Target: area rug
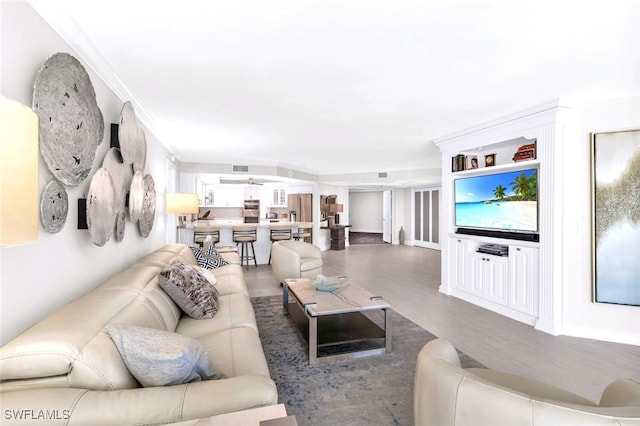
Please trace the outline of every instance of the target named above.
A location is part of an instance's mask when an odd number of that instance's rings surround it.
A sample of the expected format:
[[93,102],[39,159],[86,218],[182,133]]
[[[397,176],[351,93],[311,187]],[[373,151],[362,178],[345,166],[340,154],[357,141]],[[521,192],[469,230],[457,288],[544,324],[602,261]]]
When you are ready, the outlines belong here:
[[[279,403],[284,403],[288,414],[295,415],[298,425],[413,425],[413,405],[412,401],[415,364],[418,353],[425,343],[437,337],[395,312],[392,313],[393,353],[339,362],[331,362],[312,366],[308,364],[308,347],[305,339],[284,312],[281,296],[251,298],[254,307],[259,331],[272,377],[276,383],[279,395]],[[484,367],[464,354],[460,353],[463,367]]]

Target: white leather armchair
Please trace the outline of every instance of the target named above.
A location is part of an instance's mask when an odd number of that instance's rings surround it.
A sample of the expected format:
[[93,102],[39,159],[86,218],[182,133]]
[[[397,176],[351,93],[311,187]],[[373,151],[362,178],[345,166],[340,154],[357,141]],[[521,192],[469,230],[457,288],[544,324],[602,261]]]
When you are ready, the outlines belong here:
[[323,261],[322,261],[320,248],[305,242],[293,240],[283,240],[285,241],[274,242],[272,246],[272,266],[275,276],[279,283],[283,283],[285,279],[292,278],[313,278],[322,272]]
[[604,390],[599,405],[580,396],[544,383],[518,376],[493,370],[472,368],[466,369],[461,368],[459,358],[454,347],[445,339],[436,339],[427,343],[418,355],[414,387],[414,420],[416,426],[452,425],[457,426],[506,425],[514,426],[525,425],[555,425],[572,426],[625,424],[623,425],[640,425],[640,384],[630,379],[620,379],[613,382]]

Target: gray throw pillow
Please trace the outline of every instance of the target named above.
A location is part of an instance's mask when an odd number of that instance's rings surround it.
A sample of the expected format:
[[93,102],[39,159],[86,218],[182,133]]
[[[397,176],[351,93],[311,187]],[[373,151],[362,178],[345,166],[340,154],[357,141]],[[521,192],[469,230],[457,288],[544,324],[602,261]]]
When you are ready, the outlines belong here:
[[173,385],[203,380],[224,378],[208,360],[206,347],[196,340],[176,333],[131,325],[117,324],[106,327],[130,373],[145,387]]
[[176,304],[189,316],[196,319],[201,319],[212,318],[217,313],[218,305],[218,293],[216,288],[203,276],[195,265],[187,264],[182,262],[178,262],[170,267],[162,270],[159,275],[159,279],[160,285]]

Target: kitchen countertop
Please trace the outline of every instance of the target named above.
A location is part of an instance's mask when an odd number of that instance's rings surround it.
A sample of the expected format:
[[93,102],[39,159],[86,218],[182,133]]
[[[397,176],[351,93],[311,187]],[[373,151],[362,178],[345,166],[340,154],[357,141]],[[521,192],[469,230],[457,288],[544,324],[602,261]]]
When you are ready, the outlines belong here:
[[[243,217],[238,219],[224,219],[204,220],[200,220],[196,222],[190,222],[185,225],[185,228],[192,228],[197,225],[204,226],[213,226],[230,227],[236,225],[241,225],[245,223]],[[286,224],[290,223],[295,226],[297,226],[299,222],[291,222],[287,219],[281,219],[277,221],[267,220],[260,220],[260,222],[254,225],[261,227],[267,227],[271,224]]]

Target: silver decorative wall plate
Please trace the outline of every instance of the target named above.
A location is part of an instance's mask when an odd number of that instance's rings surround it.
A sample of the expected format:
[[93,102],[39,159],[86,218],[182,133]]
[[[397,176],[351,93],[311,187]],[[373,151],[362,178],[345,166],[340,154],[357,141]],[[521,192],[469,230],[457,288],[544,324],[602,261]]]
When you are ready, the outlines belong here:
[[130,101],[124,103],[120,116],[118,131],[118,138],[121,152],[125,164],[132,164],[136,157],[138,145],[138,128],[134,109]]
[[138,136],[136,142],[136,155],[134,159],[133,164],[134,171],[138,170],[143,171],[146,163],[146,157],[147,151],[146,136],[144,131],[142,128],[138,128]]
[[120,150],[117,148],[110,148],[105,157],[102,164],[103,168],[107,169],[112,179],[115,193],[114,203],[115,211],[118,212],[125,212],[126,182],[126,173],[127,171]]
[[35,77],[32,106],[39,118],[39,133],[40,151],[49,169],[56,179],[68,186],[76,186],[87,178],[91,170],[98,145],[102,142],[104,135],[104,122],[102,113],[97,105],[95,92],[87,72],[77,59],[66,53],[56,53],[46,60]]
[[142,212],[144,196],[145,191],[142,171],[139,170],[134,173],[131,184],[130,188],[129,199],[129,210],[130,220],[134,223],[138,222],[141,216]]
[[65,188],[58,180],[52,180],[46,184],[41,197],[40,208],[40,216],[43,227],[46,232],[53,233],[59,232],[65,225],[68,212],[68,196]]
[[154,180],[151,175],[148,174],[143,177],[144,187],[144,194],[141,215],[139,221],[139,228],[142,235],[145,238],[149,236],[154,224],[156,204],[156,196]]
[[115,192],[112,179],[107,169],[99,168],[91,180],[87,202],[87,222],[91,237],[93,243],[98,246],[104,246],[111,236],[116,223],[115,218]]

